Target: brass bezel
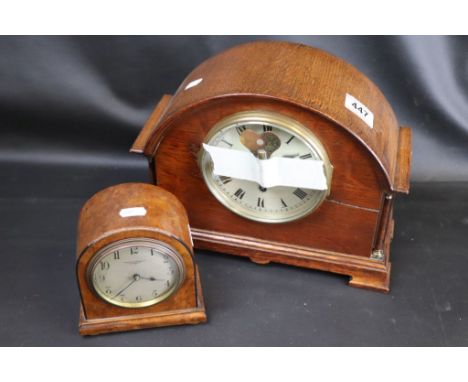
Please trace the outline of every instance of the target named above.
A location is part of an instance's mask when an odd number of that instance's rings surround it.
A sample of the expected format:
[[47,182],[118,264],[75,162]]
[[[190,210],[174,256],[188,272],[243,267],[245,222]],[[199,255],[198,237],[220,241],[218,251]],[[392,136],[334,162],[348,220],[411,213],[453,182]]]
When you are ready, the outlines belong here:
[[[185,267],[181,256],[175,249],[166,243],[150,238],[133,238],[128,239],[123,239],[110,244],[102,248],[94,255],[87,268],[87,281],[90,288],[99,298],[113,305],[126,308],[143,308],[155,305],[165,300],[174,294],[180,287],[185,279]],[[123,302],[117,301],[107,296],[95,287],[93,279],[94,271],[100,260],[112,252],[134,246],[145,246],[153,248],[159,252],[169,256],[173,259],[177,266],[179,271],[179,281],[171,288],[163,294],[154,299],[137,303]]]
[[199,153],[198,158],[199,166],[206,184],[211,192],[220,203],[236,214],[253,221],[268,223],[284,223],[294,221],[304,217],[310,214],[318,208],[329,194],[330,191],[333,168],[324,147],[318,138],[307,128],[302,124],[291,118],[281,114],[273,112],[260,110],[239,112],[226,117],[221,120],[212,127],[205,138],[204,143],[208,144],[211,139],[221,130],[227,128],[250,123],[269,124],[283,130],[289,130],[295,135],[300,137],[307,144],[311,150],[315,152],[324,163],[325,173],[327,181],[327,190],[317,193],[318,197],[314,199],[315,203],[310,205],[310,207],[302,209],[296,214],[281,218],[263,217],[251,210],[239,208],[238,204],[234,202],[219,191],[213,179],[212,170],[212,160],[206,160],[206,153],[202,148]]

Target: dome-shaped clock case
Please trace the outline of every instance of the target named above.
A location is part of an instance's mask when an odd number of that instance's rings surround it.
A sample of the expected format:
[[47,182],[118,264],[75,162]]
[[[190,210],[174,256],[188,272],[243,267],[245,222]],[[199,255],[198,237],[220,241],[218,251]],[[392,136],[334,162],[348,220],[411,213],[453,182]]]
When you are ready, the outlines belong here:
[[[278,262],[350,275],[350,285],[385,292],[389,291],[390,261],[390,244],[393,233],[393,213],[394,195],[408,192],[411,155],[411,129],[400,126],[390,105],[376,85],[350,64],[321,50],[299,44],[265,41],[236,46],[205,61],[187,76],[173,96],[165,95],[156,107],[130,150],[147,156],[156,183],[174,193],[186,207],[191,223],[195,247],[247,257],[258,263]],[[316,210],[300,219],[282,224],[270,224],[246,219],[232,212],[215,198],[204,181],[197,158],[212,128],[222,120],[237,113],[253,111],[269,112],[283,115],[306,127],[321,142],[333,167],[333,176],[327,197]]]
[[[78,226],[76,273],[81,299],[81,308],[79,330],[81,334],[88,335],[161,326],[185,324],[193,324],[206,321],[206,317],[198,269],[194,259],[190,230],[187,215],[183,206],[174,195],[163,189],[154,185],[138,183],[128,183],[109,187],[97,193],[86,202],[81,211]],[[135,308],[114,305],[98,294],[93,286],[88,273],[93,265],[93,260],[104,250],[113,246],[127,246],[133,242],[137,245],[152,245],[156,251],[162,249],[180,263],[180,285],[175,285],[173,293],[158,300],[153,305]],[[149,273],[152,269],[143,269]]]

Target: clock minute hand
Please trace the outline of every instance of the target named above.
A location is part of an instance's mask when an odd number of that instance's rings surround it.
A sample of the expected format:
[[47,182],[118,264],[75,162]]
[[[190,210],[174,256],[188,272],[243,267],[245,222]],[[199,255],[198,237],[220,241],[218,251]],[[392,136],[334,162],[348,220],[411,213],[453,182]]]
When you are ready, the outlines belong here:
[[132,281],[116,294],[115,294],[113,298],[114,298],[120,295],[121,294],[132,285],[132,284],[141,279],[141,278],[138,274],[134,274],[133,277]]

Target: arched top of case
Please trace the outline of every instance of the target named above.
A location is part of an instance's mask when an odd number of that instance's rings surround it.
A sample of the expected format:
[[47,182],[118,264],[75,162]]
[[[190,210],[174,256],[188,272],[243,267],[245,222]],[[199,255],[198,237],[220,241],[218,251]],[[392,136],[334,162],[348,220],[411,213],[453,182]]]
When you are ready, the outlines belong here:
[[79,235],[77,242],[77,257],[81,255],[84,250],[92,244],[106,237],[113,236],[118,236],[126,232],[145,231],[157,233],[168,237],[172,241],[180,243],[190,255],[194,255],[188,245],[192,243],[188,228],[189,223],[186,211],[184,207],[177,197],[160,187],[144,183],[124,183],[108,187],[98,192],[85,202],[80,212],[78,224]]
[[[346,130],[365,146],[383,172],[391,190],[407,192],[409,171],[409,153],[402,160],[398,159],[401,145],[400,129],[395,115],[390,105],[376,85],[363,74],[347,62],[321,50],[300,44],[276,41],[259,41],[236,46],[221,53],[203,62],[188,75],[172,98],[167,104],[156,126],[158,130],[170,125],[170,121],[180,116],[186,111],[212,99],[234,96],[253,96],[268,97],[299,106],[315,112],[332,121]],[[360,103],[349,108],[364,106],[373,114],[373,123],[367,122],[346,107],[345,101],[348,94]],[[159,131],[146,141],[145,154],[155,151],[164,131]],[[406,128],[403,146],[409,147],[411,140],[410,130]],[[406,163],[408,168],[398,169],[398,161]]]

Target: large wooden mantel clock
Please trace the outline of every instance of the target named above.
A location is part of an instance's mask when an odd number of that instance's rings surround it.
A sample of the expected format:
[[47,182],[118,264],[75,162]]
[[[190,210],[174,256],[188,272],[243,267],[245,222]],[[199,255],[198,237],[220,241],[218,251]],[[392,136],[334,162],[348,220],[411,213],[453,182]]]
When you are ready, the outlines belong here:
[[282,42],[256,42],[235,47],[207,60],[190,73],[173,96],[166,95],[161,99],[130,150],[147,155],[154,177],[154,182],[177,196],[187,210],[196,248],[249,257],[256,263],[277,262],[328,271],[350,276],[350,285],[385,292],[389,291],[390,261],[390,246],[394,225],[392,214],[395,193],[408,193],[411,155],[411,129],[399,126],[392,108],[377,87],[353,66],[323,51],[306,46]]

